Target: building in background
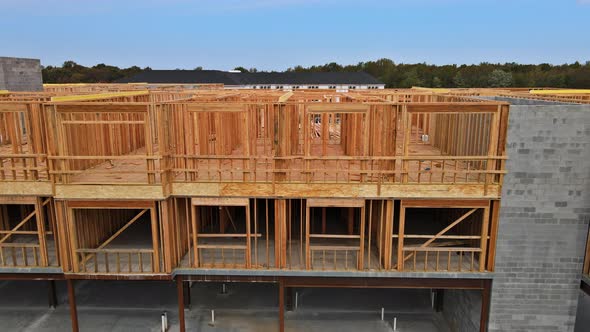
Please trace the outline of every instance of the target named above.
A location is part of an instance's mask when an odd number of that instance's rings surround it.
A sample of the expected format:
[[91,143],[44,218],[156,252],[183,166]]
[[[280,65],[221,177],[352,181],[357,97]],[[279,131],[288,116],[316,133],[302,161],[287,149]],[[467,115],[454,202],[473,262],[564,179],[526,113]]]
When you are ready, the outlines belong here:
[[260,89],[278,89],[285,90],[308,89],[365,90],[370,89],[384,89],[385,85],[374,77],[364,72],[255,72],[257,73],[211,70],[147,70],[133,76],[119,80],[118,83],[178,84],[224,84],[225,88]]

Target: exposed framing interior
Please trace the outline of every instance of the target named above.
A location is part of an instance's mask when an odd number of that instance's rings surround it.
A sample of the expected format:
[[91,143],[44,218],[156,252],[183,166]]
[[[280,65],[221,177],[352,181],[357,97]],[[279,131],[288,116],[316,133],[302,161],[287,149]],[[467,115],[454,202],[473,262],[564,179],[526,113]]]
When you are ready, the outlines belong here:
[[155,274],[163,272],[164,268],[162,255],[163,249],[161,242],[162,227],[160,227],[158,219],[157,203],[152,201],[118,201],[114,202],[104,201],[70,201],[60,203],[60,207],[63,211],[69,240],[69,256],[71,260],[71,272],[87,274]]
[[[18,178],[0,177],[0,185],[11,180],[36,183],[49,182],[57,201],[48,200],[47,213],[56,216],[59,264],[70,274],[169,274],[174,268],[269,269],[368,271],[486,272],[493,269],[498,200],[503,179],[508,104],[414,90],[393,90],[338,93],[331,91],[262,91],[184,90],[179,86],[146,91],[135,86],[117,90],[112,85],[79,87],[89,95],[69,96],[77,87],[54,87],[43,93],[2,95],[0,131],[10,152],[0,151],[4,167],[31,152],[35,162],[22,163],[28,167]],[[452,227],[429,232],[425,228],[409,231],[419,223],[419,210],[439,209],[439,224]],[[145,223],[145,246],[124,249],[111,247],[123,237]],[[455,268],[413,264],[461,251],[450,260],[469,258],[469,266]],[[460,227],[471,223],[476,230]],[[456,247],[440,244],[455,241]]]
[[57,251],[57,221],[53,211],[53,202],[52,198],[30,197],[0,198],[0,267],[15,267],[32,268],[60,266],[60,260]]

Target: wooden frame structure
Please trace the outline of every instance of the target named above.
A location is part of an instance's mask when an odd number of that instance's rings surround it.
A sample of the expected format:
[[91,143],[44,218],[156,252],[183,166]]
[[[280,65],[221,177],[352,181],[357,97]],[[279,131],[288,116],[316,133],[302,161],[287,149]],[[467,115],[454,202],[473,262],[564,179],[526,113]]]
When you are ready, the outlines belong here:
[[[4,94],[0,106],[0,144],[4,136],[8,152],[0,151],[4,177],[0,173],[0,194],[23,195],[8,190],[10,181],[31,184],[23,190],[37,201],[48,196],[47,207],[55,218],[59,263],[66,273],[96,275],[169,274],[174,268],[271,269],[310,270],[492,272],[500,192],[503,181],[508,104],[422,90],[374,90],[337,93],[333,91],[187,90],[182,86],[167,86],[145,90],[145,85],[47,86],[47,92],[36,94]],[[445,233],[405,233],[409,209],[442,209],[443,202],[448,210],[470,209],[455,218],[446,232],[478,215],[478,234],[466,230],[452,236]],[[146,264],[124,264],[122,254],[108,247],[145,218],[151,226],[151,247],[130,254]],[[408,262],[431,260],[435,255],[463,252],[471,258],[469,268],[419,268]],[[480,241],[476,247],[432,246],[442,239],[461,240]],[[409,240],[426,239],[419,247],[407,246]],[[240,252],[235,260],[226,261],[231,250]],[[206,262],[219,255],[223,262]],[[203,254],[207,251],[221,251],[217,254]],[[46,187],[32,189],[42,183]]]
[[[85,84],[77,85],[47,85],[44,92],[0,93],[0,278],[12,276],[15,270],[34,278],[67,278],[74,331],[77,327],[73,279],[133,279],[170,280],[175,272],[179,295],[180,331],[184,331],[183,282],[190,280],[217,280],[212,271],[225,281],[266,281],[279,283],[281,329],[284,317],[283,306],[286,286],[471,288],[483,290],[482,332],[486,318],[490,285],[486,273],[494,270],[496,239],[505,162],[505,151],[509,104],[469,98],[473,96],[526,93],[521,91],[397,89],[338,92],[331,90],[223,90],[221,85]],[[366,277],[378,272],[387,278],[326,278],[314,276],[317,272]],[[431,279],[388,278],[397,274],[418,272],[436,277]],[[467,272],[483,279],[450,279]],[[17,239],[27,236],[35,240],[25,243]],[[294,272],[301,277],[284,277]],[[585,273],[590,269],[587,255]]]

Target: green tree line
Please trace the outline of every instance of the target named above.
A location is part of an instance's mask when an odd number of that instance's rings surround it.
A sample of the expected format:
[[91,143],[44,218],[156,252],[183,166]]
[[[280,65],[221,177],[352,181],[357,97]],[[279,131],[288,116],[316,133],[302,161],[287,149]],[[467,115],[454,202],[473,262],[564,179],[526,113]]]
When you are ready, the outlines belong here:
[[144,70],[150,70],[149,66],[143,69],[139,67],[135,66],[124,68],[102,64],[98,64],[91,67],[87,67],[80,65],[73,61],[65,61],[62,66],[49,66],[42,68],[43,83],[111,83],[124,77],[134,75]]
[[[541,64],[528,64],[506,63],[502,64],[484,63],[469,65],[433,65],[424,63],[410,64],[396,63],[389,59],[381,59],[374,61],[362,62],[351,65],[341,65],[334,62],[323,65],[306,67],[298,66],[286,70],[292,72],[356,72],[361,71],[369,73],[384,83],[390,88],[407,88],[412,86],[461,88],[474,87],[546,87],[569,88],[590,88],[590,62],[555,65],[545,63]],[[60,67],[50,66],[43,68],[43,78],[45,83],[104,83],[113,82],[121,78],[135,74],[143,70],[152,70],[148,67],[142,69],[136,66],[124,68],[102,64],[87,68],[72,61],[67,61]],[[247,72],[260,72],[255,68],[247,69],[238,66],[239,70]],[[194,69],[201,70],[202,66]]]

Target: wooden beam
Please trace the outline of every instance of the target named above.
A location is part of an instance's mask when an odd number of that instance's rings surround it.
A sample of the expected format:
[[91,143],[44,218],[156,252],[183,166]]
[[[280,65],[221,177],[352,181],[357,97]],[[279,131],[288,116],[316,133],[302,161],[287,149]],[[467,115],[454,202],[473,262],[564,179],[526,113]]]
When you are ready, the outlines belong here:
[[365,199],[350,199],[322,198],[311,198],[307,200],[307,206],[310,207],[363,207],[365,203]]
[[197,206],[246,206],[249,204],[249,200],[246,198],[222,197],[196,197],[191,199],[191,204]]

